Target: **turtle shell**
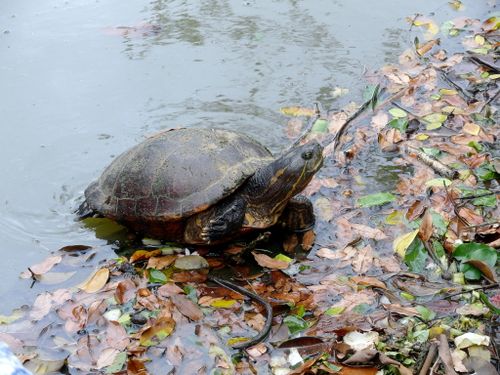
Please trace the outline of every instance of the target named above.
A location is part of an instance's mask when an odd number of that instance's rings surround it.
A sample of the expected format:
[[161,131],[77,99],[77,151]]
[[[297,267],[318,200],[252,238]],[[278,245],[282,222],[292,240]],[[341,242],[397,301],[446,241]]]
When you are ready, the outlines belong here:
[[178,221],[207,209],[235,191],[259,168],[272,160],[272,155],[263,145],[245,135],[222,129],[176,129],[163,132],[151,137],[120,155],[107,167],[99,179],[90,185],[85,192],[86,199],[89,206],[103,215],[116,220],[158,222]]

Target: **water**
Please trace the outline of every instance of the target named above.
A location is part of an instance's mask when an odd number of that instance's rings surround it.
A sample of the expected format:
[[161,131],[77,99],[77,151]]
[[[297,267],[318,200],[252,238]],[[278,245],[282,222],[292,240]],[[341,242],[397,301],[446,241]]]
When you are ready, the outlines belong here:
[[[280,107],[294,105],[310,106],[316,100],[326,108],[339,108],[345,101],[336,102],[330,92],[337,86],[350,89],[347,99],[360,100],[364,87],[363,72],[397,60],[399,53],[411,44],[405,17],[417,13],[439,12],[443,21],[453,14],[446,1],[381,0],[368,6],[365,0],[267,1],[196,1],[136,0],[122,1],[4,0],[0,6],[0,120],[0,247],[2,256],[0,292],[3,314],[14,307],[32,300],[27,282],[18,280],[19,272],[60,247],[79,243],[101,247],[101,257],[112,256],[112,248],[75,220],[73,213],[87,184],[98,175],[114,156],[156,131],[177,126],[204,127],[215,126],[235,129],[251,134],[276,152],[287,146],[286,118],[279,113]],[[467,1],[466,16],[481,15],[486,8],[481,1]]]

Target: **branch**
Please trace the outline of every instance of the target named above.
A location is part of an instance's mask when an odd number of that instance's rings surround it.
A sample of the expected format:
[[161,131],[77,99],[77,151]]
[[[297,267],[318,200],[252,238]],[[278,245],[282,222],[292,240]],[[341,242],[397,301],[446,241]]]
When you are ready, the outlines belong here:
[[416,154],[417,158],[418,159],[431,168],[440,175],[449,179],[455,179],[459,172],[453,170],[439,161],[435,159],[414,147],[407,145],[405,149],[403,149],[408,155],[410,150],[412,153]]

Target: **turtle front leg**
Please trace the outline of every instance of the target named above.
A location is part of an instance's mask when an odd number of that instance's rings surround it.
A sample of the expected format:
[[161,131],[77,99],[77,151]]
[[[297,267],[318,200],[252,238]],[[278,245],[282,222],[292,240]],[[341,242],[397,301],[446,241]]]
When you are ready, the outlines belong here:
[[205,243],[209,244],[215,242],[219,242],[225,238],[233,235],[241,229],[245,215],[246,203],[242,198],[234,198],[224,203],[219,204],[214,207],[191,218],[188,222],[186,227],[185,236],[186,242],[191,243]]
[[287,231],[298,233],[305,232],[313,228],[315,223],[315,217],[312,203],[305,195],[295,195],[288,203],[279,221]]

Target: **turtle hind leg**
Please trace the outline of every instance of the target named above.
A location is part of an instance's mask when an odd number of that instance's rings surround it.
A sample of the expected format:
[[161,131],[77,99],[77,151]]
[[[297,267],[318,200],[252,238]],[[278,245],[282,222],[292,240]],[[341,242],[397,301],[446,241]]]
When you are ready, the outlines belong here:
[[224,242],[226,236],[229,239],[241,229],[244,220],[246,204],[242,198],[235,198],[217,205],[208,211],[200,213],[191,218],[187,224],[185,235],[186,242],[196,243],[201,242],[209,244],[216,242]]

